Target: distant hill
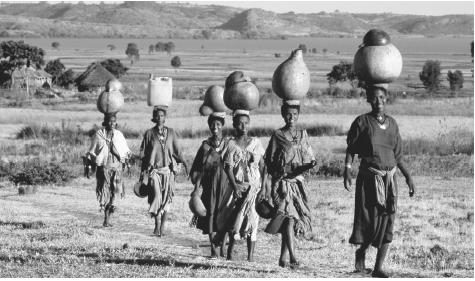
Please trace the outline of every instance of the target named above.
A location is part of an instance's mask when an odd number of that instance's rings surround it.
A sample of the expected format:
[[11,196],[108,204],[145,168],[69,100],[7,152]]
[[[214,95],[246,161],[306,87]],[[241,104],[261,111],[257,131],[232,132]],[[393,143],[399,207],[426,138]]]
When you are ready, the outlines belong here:
[[451,35],[473,35],[474,20],[472,15],[422,16],[393,14],[389,13],[373,14],[327,13],[323,12],[311,14],[276,13],[259,9],[244,9],[215,5],[201,5],[182,3],[128,2],[119,4],[105,3],[98,4],[66,3],[51,4],[44,2],[38,3],[0,3],[0,37],[103,37],[162,38],[228,39],[237,38],[283,38],[297,36],[353,37],[362,35],[371,28],[381,28],[393,35],[413,35],[428,36]]

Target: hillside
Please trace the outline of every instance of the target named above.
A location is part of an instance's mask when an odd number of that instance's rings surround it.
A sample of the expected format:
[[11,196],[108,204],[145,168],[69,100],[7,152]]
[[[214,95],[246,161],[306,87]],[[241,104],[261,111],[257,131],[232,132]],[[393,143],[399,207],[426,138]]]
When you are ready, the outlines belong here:
[[353,14],[336,12],[332,13],[296,14],[292,12],[280,14],[260,9],[245,9],[214,5],[199,5],[184,3],[126,2],[118,4],[49,3],[41,2],[39,3],[4,3],[0,5],[0,36],[5,37],[109,37],[221,39],[230,38],[281,38],[295,36],[312,36],[345,37],[362,36],[369,28],[382,28],[394,35],[419,35],[426,36],[449,35],[473,35],[473,15],[422,16],[389,14]]

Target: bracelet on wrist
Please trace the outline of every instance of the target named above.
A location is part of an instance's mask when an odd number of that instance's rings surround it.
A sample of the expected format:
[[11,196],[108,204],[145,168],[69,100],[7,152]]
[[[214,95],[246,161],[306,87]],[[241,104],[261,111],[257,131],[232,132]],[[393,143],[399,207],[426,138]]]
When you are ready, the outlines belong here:
[[351,169],[352,167],[351,163],[347,163],[346,162],[345,167]]

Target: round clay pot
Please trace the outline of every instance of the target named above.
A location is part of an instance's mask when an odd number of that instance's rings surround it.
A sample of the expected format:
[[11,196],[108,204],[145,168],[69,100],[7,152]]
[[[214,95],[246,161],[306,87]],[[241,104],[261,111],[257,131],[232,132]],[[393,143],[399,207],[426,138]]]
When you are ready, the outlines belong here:
[[224,97],[224,88],[220,86],[216,85],[213,85],[208,88],[205,94],[204,102],[203,105],[206,106],[210,107],[214,112],[225,112],[229,110],[225,105],[223,95]]
[[203,116],[207,116],[211,114],[212,112],[213,114],[213,109],[208,106],[207,106],[203,104],[204,105],[200,106],[199,111],[200,115]]
[[97,107],[100,112],[105,113],[117,113],[121,109],[124,104],[124,98],[121,92],[119,91],[103,91],[99,96],[97,102]]
[[390,35],[383,30],[377,29],[370,29],[365,35],[363,39],[364,46],[383,46],[388,44],[391,43]]
[[197,193],[193,193],[193,194],[190,199],[189,203],[189,207],[193,214],[199,217],[205,217],[207,212],[205,207],[201,200],[201,199]]
[[390,83],[396,80],[400,76],[402,69],[402,57],[398,49],[392,44],[390,43],[383,46],[365,46],[359,49],[355,55],[354,60],[354,68],[358,78],[370,84],[385,83]]
[[226,85],[223,98],[224,100],[224,104],[229,108],[233,110],[240,109],[248,110],[252,110],[258,107],[259,101],[259,92],[256,86],[252,83],[250,78],[243,75],[242,71],[237,71],[230,74],[226,80]]

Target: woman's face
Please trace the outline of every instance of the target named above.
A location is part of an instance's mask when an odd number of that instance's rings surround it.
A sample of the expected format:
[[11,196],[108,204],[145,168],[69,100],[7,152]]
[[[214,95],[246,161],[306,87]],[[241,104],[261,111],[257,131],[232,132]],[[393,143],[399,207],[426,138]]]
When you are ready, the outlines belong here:
[[248,116],[242,115],[234,119],[233,125],[238,135],[238,136],[245,135],[247,134],[250,121],[250,119]]
[[110,131],[112,129],[116,127],[116,117],[112,116],[114,117],[110,117],[105,123],[105,126],[106,130]]
[[296,108],[288,108],[282,113],[285,122],[287,126],[291,127],[295,126],[295,125],[298,120],[299,116],[299,110]]
[[221,121],[219,120],[213,119],[209,124],[209,128],[211,132],[213,137],[220,137],[222,134],[222,129],[223,125]]
[[158,126],[163,126],[165,124],[166,114],[164,111],[160,110],[158,110],[156,114],[155,122],[156,122]]
[[376,113],[380,113],[384,111],[384,107],[386,102],[386,95],[384,90],[380,89],[374,89],[372,93],[368,93],[371,95],[369,95],[367,100],[370,104],[372,109],[372,112]]

